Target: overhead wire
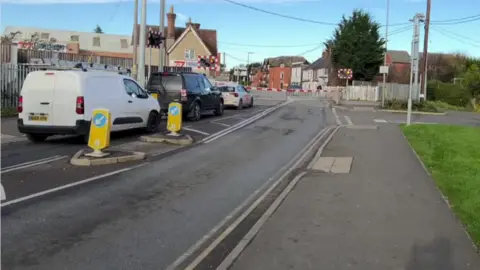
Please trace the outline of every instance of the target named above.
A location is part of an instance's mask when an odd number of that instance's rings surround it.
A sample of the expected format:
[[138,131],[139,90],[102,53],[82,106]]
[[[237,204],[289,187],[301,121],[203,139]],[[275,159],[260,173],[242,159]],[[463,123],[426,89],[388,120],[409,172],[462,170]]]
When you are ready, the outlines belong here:
[[480,40],[476,40],[466,36],[461,35],[452,31],[450,31],[446,29],[436,26],[434,27],[438,29],[436,30],[440,30],[454,36],[458,37],[458,38],[470,41],[474,43],[476,43],[480,44]]
[[480,48],[480,45],[478,44],[471,43],[471,41],[463,40],[456,36],[437,28],[438,27],[432,26],[431,29],[432,30],[448,38],[462,43],[462,44],[466,44],[471,46],[473,47]]
[[[235,1],[231,0],[223,0],[223,1],[252,10],[263,13],[275,16],[298,21],[317,24],[322,25],[336,26],[339,24],[337,23],[320,21],[304,18],[289,15],[270,11],[252,6]],[[443,20],[431,20],[430,22],[431,24],[448,25],[459,24],[471,22],[475,21],[480,20],[480,14],[476,14],[478,15],[473,15],[460,18]],[[398,26],[409,25],[411,22],[404,22],[400,23],[387,24],[389,27]],[[387,25],[380,25],[381,27],[385,27]]]

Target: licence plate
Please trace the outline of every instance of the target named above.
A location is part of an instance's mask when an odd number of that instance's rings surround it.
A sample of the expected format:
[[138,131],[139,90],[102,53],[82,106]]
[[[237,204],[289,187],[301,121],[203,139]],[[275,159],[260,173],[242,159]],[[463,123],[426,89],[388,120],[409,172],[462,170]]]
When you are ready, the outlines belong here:
[[30,115],[29,117],[29,121],[39,121],[43,122],[48,121],[48,116],[44,115]]

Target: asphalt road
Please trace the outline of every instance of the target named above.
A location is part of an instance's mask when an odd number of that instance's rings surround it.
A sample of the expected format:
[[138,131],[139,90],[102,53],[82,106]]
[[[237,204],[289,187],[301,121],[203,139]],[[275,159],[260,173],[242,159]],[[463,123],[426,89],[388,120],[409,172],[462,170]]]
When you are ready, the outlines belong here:
[[91,185],[84,185],[55,196],[47,196],[37,202],[2,213],[2,269],[163,269],[189,248],[255,191],[275,175],[326,125],[325,108],[317,101],[297,101],[282,108],[244,128],[209,143],[199,145],[189,150],[120,174],[102,179]]

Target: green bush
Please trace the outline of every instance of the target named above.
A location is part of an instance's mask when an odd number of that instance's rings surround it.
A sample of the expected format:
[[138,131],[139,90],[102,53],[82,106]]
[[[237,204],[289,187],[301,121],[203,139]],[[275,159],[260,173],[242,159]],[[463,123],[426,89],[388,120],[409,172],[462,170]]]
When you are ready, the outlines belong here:
[[427,86],[427,98],[430,100],[441,101],[451,105],[457,106],[464,107],[468,105],[470,100],[470,93],[462,84],[445,83],[437,81],[430,81]]
[[[428,102],[412,102],[412,111],[436,112],[437,112],[441,111],[436,107],[434,103]],[[408,106],[408,102],[403,100],[387,100],[389,101],[385,101],[385,109],[396,110],[407,110]]]

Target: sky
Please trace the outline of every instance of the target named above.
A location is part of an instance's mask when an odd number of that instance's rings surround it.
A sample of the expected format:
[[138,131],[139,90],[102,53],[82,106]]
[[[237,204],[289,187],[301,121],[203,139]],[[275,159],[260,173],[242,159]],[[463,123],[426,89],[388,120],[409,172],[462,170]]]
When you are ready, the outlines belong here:
[[[264,58],[285,55],[301,55],[311,62],[321,57],[323,42],[331,36],[335,26],[331,25],[339,22],[343,15],[349,16],[355,8],[359,8],[369,12],[377,22],[385,26],[387,15],[387,0],[341,0],[337,1],[317,0],[232,0],[252,7],[308,20],[327,22],[323,24],[293,20],[256,11],[221,0],[167,0],[167,11],[172,4],[177,15],[176,26],[183,26],[188,19],[201,24],[201,28],[216,29],[217,33],[219,51],[226,53],[226,63],[228,67],[248,62],[261,62]],[[0,29],[3,33],[5,26],[25,26],[91,32],[99,24],[105,33],[131,35],[134,11],[133,0],[0,0],[1,7]],[[430,52],[458,52],[473,56],[480,57],[480,0],[434,0],[432,4],[429,48]],[[426,0],[390,0],[390,5],[388,49],[403,50],[410,51],[413,27],[408,27],[409,20],[417,13],[426,13]],[[159,24],[160,10],[159,0],[147,0],[147,24]],[[470,22],[451,21],[446,23],[441,21],[463,18],[476,15]],[[385,27],[381,27],[381,34],[385,36]],[[423,42],[423,26],[420,33]]]

